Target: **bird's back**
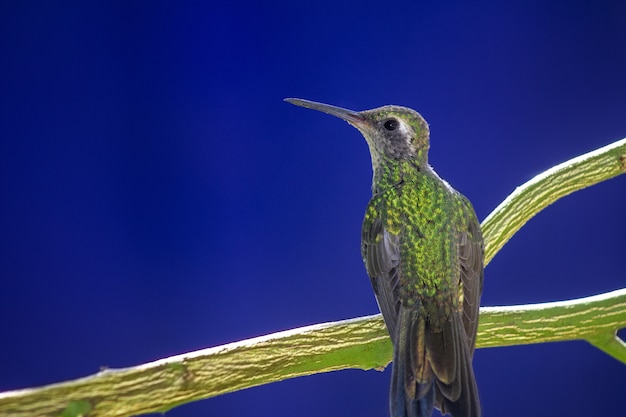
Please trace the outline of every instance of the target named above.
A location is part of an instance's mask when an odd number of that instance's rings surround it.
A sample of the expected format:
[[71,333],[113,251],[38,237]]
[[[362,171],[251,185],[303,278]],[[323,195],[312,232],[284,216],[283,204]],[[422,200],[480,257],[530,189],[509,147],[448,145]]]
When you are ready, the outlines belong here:
[[374,184],[374,194],[368,206],[363,224],[362,254],[382,313],[394,344],[394,375],[391,399],[393,417],[404,416],[430,415],[433,404],[444,411],[452,411],[455,416],[479,416],[477,393],[471,363],[482,280],[482,241],[477,219],[467,200],[429,169],[416,170],[409,164],[385,184]]

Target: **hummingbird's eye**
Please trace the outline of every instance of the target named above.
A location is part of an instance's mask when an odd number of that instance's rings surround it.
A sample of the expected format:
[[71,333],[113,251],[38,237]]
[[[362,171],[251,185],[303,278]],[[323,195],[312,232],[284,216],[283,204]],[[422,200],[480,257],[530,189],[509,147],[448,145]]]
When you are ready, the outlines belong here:
[[383,125],[385,129],[389,131],[393,131],[397,129],[398,127],[399,122],[395,119],[391,118],[385,121]]

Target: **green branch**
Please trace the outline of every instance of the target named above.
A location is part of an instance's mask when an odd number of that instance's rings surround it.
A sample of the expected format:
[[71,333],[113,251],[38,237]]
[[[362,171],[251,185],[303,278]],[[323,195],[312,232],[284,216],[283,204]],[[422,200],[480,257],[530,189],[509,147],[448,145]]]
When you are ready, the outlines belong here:
[[[392,347],[380,315],[310,326],[180,355],[129,368],[103,371],[86,378],[37,388],[0,393],[0,416],[60,416],[64,417],[93,416],[121,417],[168,410],[180,404],[294,377],[349,368],[366,369],[382,369],[391,361]],[[585,340],[622,362],[626,364],[626,344],[616,336],[616,331],[626,326],[626,289],[576,300],[531,305],[481,308],[477,348],[572,340]],[[487,217],[482,226],[486,244],[486,262],[490,261],[511,236],[539,211],[558,199],[570,193],[626,172],[626,138],[610,145],[563,163],[539,175],[517,189]]]
[[601,148],[574,158],[551,168],[535,177],[516,189],[497,207],[487,217],[481,226],[485,240],[485,263],[487,264],[512,236],[529,220],[542,210],[559,199],[573,192],[612,178],[626,172],[626,138]]

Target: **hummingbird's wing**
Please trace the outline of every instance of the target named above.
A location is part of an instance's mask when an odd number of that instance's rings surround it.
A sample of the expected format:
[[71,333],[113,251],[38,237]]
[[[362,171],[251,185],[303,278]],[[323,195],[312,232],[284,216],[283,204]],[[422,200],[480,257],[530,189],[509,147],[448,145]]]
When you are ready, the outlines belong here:
[[475,345],[478,321],[480,298],[482,293],[484,277],[483,252],[484,252],[483,241],[480,225],[471,204],[464,197],[465,212],[467,228],[459,234],[458,243],[460,266],[460,281],[463,291],[463,322],[468,340],[467,344],[472,355]]
[[398,292],[398,266],[400,262],[399,236],[390,232],[384,228],[380,217],[371,217],[367,216],[363,224],[362,233],[362,256],[376,296],[377,301],[391,338],[395,344],[398,317],[400,306],[400,300]]
[[[453,353],[445,353],[437,358],[443,351],[444,346],[438,346],[440,335],[426,332],[426,336],[431,368],[436,376],[435,381],[437,389],[435,395],[435,406],[440,409],[442,414],[448,413],[455,417],[480,417],[481,413],[477,387],[472,366],[472,354],[469,347],[466,343],[466,337],[462,318],[457,314],[453,314],[450,320],[444,324],[443,331],[439,334],[443,335],[443,341],[452,347]],[[437,359],[447,356],[448,362],[441,362]],[[428,338],[435,339],[433,344]]]
[[[449,381],[439,375],[437,381],[438,390],[435,401],[436,406],[444,413],[448,412],[455,416],[480,416],[480,407],[477,388],[471,362],[474,350],[478,321],[480,298],[483,287],[483,241],[479,223],[470,203],[464,198],[464,210],[465,218],[462,224],[466,225],[458,234],[457,238],[460,271],[459,282],[463,292],[463,308],[461,317],[453,315],[441,334],[448,336],[449,341],[443,340],[442,345],[454,346],[454,359],[450,358],[445,359],[444,363],[456,363],[454,372],[455,376]],[[435,346],[430,351],[439,352],[446,350],[435,347],[440,340],[434,338]],[[438,361],[430,361],[434,368]]]

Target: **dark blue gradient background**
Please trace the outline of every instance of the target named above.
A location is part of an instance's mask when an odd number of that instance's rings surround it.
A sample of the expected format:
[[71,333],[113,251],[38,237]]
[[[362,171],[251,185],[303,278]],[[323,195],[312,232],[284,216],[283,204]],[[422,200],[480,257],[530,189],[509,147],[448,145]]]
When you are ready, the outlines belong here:
[[[127,367],[171,355],[305,325],[377,313],[377,307],[360,258],[360,223],[370,192],[371,169],[367,146],[357,131],[337,119],[283,103],[283,97],[302,97],[361,110],[394,103],[415,108],[431,123],[431,163],[444,178],[471,199],[481,220],[517,186],[555,164],[626,136],[626,3],[566,1],[464,2],[351,2],[323,1],[267,2],[3,2],[0,6],[0,279],[0,391],[30,387],[91,375],[102,366]],[[541,302],[586,296],[626,287],[626,175],[560,199],[527,224],[500,252],[486,270],[483,306]],[[474,361],[485,416],[621,415],[626,408],[626,367],[582,341],[478,350]],[[387,416],[389,372],[351,370],[294,379],[181,406],[165,416]]]

